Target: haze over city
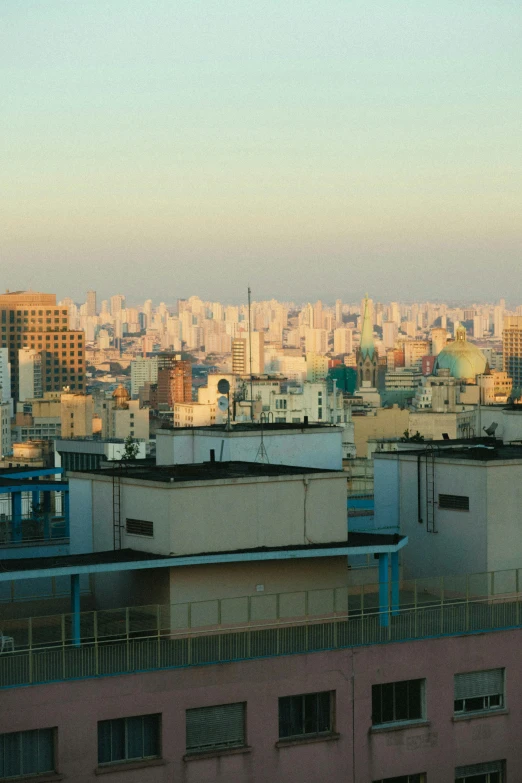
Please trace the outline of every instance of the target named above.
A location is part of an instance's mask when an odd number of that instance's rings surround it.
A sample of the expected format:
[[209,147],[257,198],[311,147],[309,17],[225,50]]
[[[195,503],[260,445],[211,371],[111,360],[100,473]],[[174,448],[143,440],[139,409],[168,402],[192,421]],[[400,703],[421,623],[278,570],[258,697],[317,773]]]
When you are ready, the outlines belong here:
[[5,0],[0,11],[0,63],[3,73],[1,256],[4,289],[24,287],[78,297],[89,286],[108,296],[110,281],[122,279],[129,298],[197,295],[230,301],[250,283],[260,298],[345,300],[371,289],[375,298],[493,300],[506,295],[506,278],[512,293],[522,299],[519,270],[522,222],[520,122],[522,103],[521,13],[519,3],[389,0],[377,2],[259,2],[143,3],[137,0],[28,3]]

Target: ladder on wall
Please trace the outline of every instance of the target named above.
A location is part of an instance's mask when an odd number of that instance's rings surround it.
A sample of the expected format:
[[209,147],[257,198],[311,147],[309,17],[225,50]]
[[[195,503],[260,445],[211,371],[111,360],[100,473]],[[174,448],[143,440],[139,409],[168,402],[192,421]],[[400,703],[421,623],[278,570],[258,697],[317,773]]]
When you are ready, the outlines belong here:
[[426,520],[427,532],[433,533],[437,532],[435,525],[435,454],[432,446],[427,445],[425,454],[426,464],[425,479],[426,493],[425,497],[426,503]]
[[115,551],[121,549],[121,494],[120,475],[116,471],[113,475],[112,492],[113,498],[113,547]]

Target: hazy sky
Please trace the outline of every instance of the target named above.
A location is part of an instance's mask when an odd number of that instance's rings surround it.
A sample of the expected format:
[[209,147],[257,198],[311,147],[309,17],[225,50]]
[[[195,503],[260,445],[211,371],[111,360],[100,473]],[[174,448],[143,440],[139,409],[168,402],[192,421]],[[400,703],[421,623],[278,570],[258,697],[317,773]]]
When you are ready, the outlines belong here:
[[442,298],[465,299],[505,297],[522,303],[522,3],[518,0],[141,0],[1,0],[0,11],[0,290],[31,287],[83,299],[86,288],[95,287],[101,297],[120,290],[136,301],[148,297],[167,301],[195,293],[205,298],[243,300],[249,282],[255,298],[355,300],[367,289],[375,299]]

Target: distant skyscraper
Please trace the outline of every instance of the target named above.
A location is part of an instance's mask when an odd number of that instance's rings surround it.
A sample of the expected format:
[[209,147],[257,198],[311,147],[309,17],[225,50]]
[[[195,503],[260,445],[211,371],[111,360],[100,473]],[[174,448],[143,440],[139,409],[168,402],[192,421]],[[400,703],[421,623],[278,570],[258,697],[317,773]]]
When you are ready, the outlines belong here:
[[112,316],[115,317],[119,316],[121,312],[125,307],[125,296],[120,294],[115,294],[117,295],[112,296],[110,300],[111,312]]
[[522,389],[522,316],[506,316],[504,320],[503,339],[503,360],[504,370],[512,380],[514,389],[518,390]]
[[65,385],[75,391],[84,391],[85,375],[84,331],[69,330],[69,313],[66,307],[56,305],[56,295],[27,291],[19,291],[0,295],[0,321],[5,330],[0,333],[0,346],[9,348],[9,360],[11,364],[11,392],[14,399],[18,400],[19,386],[19,350],[25,347],[31,348],[41,354],[42,377],[42,391],[61,391]]
[[87,298],[86,302],[87,308],[86,307],[87,313],[86,311],[87,316],[96,316],[96,291],[90,289],[87,293]]

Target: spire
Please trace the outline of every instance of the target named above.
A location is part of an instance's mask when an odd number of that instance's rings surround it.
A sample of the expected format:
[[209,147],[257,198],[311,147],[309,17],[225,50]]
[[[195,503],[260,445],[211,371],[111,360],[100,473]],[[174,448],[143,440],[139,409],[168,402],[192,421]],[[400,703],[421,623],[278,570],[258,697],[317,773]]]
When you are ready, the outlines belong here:
[[375,349],[373,337],[373,327],[368,299],[368,295],[366,294],[365,298],[363,319],[360,342],[360,349],[363,359],[367,356],[372,360]]

